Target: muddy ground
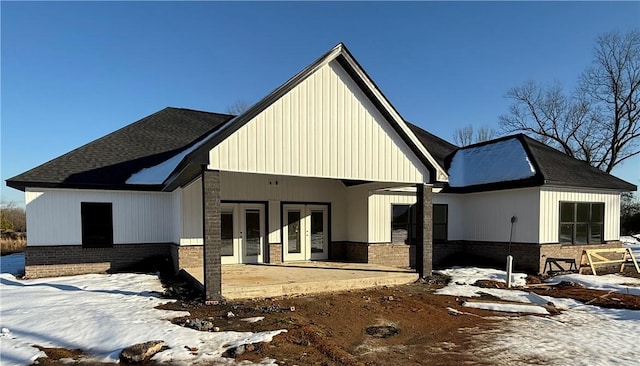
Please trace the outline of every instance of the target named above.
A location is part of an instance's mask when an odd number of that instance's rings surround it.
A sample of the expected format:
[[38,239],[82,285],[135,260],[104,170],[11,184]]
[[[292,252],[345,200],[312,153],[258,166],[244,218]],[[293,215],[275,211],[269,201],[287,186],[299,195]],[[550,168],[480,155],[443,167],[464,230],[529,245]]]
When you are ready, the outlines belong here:
[[[274,337],[272,342],[253,345],[246,350],[233,351],[225,356],[257,362],[267,357],[275,359],[283,365],[484,365],[483,360],[475,358],[472,350],[482,346],[478,337],[473,337],[464,328],[491,329],[498,320],[495,312],[462,307],[463,298],[435,295],[434,291],[446,284],[446,278],[436,276],[429,282],[419,282],[407,285],[327,294],[241,301],[209,305],[193,300],[179,283],[173,283],[170,291],[179,301],[161,306],[162,309],[189,311],[190,317],[173,319],[176,325],[204,321],[213,323],[218,331],[256,331],[285,329],[289,332]],[[573,298],[596,306],[640,310],[640,296],[587,289],[566,282],[556,286],[537,285],[527,289],[542,295]],[[43,349],[51,357],[44,364],[55,365],[58,352],[69,358],[69,351],[57,349]],[[240,319],[264,316],[262,321],[249,323]],[[502,286],[503,284],[483,280],[482,287]],[[540,278],[529,277],[531,284],[542,282]],[[498,314],[505,316],[518,316],[513,314]],[[450,309],[465,312],[460,314]]]

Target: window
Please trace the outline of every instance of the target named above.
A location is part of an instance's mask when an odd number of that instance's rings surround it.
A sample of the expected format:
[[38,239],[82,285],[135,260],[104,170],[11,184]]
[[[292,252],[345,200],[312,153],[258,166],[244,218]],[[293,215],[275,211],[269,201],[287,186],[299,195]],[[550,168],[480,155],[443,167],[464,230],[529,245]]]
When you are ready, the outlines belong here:
[[112,203],[96,203],[82,202],[81,206],[82,244],[84,248],[101,248],[113,246],[113,230],[112,207]]
[[604,203],[570,202],[560,202],[560,216],[559,239],[559,243],[584,244],[595,244],[603,242],[604,222]]
[[[396,243],[405,243],[409,244],[410,221],[410,205],[397,205],[393,204],[392,207],[391,239],[391,242]],[[414,224],[415,226],[415,220],[413,220]]]
[[[392,216],[391,239],[392,243],[398,243],[415,244],[417,236],[416,213],[416,205],[398,205],[394,204],[392,207]],[[447,241],[448,223],[448,205],[444,204],[433,204],[433,216],[432,220],[433,226],[433,242],[443,242]]]
[[448,222],[448,205],[444,204],[433,204],[433,242],[447,242]]

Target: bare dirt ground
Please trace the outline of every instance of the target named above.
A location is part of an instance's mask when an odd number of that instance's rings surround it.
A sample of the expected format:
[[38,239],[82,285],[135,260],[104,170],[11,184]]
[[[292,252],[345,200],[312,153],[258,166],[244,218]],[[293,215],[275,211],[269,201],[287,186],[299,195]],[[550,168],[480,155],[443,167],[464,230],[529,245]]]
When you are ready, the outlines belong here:
[[[177,324],[183,325],[201,321],[212,322],[217,331],[255,331],[287,329],[287,333],[276,336],[272,342],[252,345],[245,350],[228,352],[227,357],[258,362],[267,357],[275,359],[282,365],[487,365],[473,355],[473,348],[482,347],[481,340],[464,329],[475,328],[474,333],[494,327],[497,320],[495,312],[466,308],[459,305],[466,299],[433,294],[447,282],[444,277],[435,276],[429,283],[421,282],[401,286],[315,295],[241,301],[206,306],[196,299],[176,282],[168,289],[171,296],[181,300],[161,306],[162,309],[188,311],[190,316],[172,320]],[[555,286],[537,286],[527,289],[542,295],[573,298],[590,305],[640,310],[640,296],[587,289],[566,283]],[[49,356],[49,360],[41,359],[40,364],[53,365],[62,364],[54,359],[62,356],[78,360],[81,356],[75,351],[60,349],[43,349]],[[503,287],[501,283],[485,281],[477,285],[484,287]],[[241,319],[264,316],[262,321],[250,323]],[[529,277],[530,283],[541,283],[541,278]],[[627,272],[629,276],[640,277],[636,272]],[[465,313],[452,312],[451,308]]]

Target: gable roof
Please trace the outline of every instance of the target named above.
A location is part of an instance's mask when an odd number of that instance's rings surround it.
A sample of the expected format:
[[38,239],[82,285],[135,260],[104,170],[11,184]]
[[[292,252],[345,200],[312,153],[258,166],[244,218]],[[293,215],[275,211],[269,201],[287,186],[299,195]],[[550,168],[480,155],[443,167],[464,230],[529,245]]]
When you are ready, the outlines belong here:
[[191,179],[190,175],[194,172],[193,165],[200,165],[207,164],[210,150],[250,121],[269,106],[291,90],[323,66],[335,60],[341,65],[400,136],[414,153],[429,170],[432,183],[437,180],[444,181],[448,179],[444,166],[440,165],[427,149],[414,134],[403,119],[352,55],[343,43],[339,44],[288,80],[246,111],[236,117],[233,122],[226,125],[217,133],[208,138],[198,148],[191,152],[182,160],[173,173],[166,181],[168,189],[173,189],[175,185]]
[[405,122],[425,148],[427,148],[436,161],[441,167],[445,167],[446,157],[458,149],[458,146],[454,145],[443,139],[409,122]]
[[[199,141],[213,132],[225,122],[234,117],[230,115],[204,112],[186,109],[168,107],[96,140],[21,174],[7,180],[7,186],[22,190],[26,187],[45,187],[133,189],[124,183],[131,175],[144,168],[159,164]],[[146,187],[132,187],[138,189],[158,190],[159,186],[148,186]]]
[[[524,134],[517,134],[463,147],[446,157],[445,165],[450,175],[450,185],[445,189],[450,192],[464,193],[548,185],[570,187],[605,189],[620,191],[636,191],[636,186],[591,166],[587,163],[569,156]],[[473,154],[473,159],[465,162],[473,167],[464,167],[465,161],[465,155]],[[469,174],[470,170],[473,177],[461,177],[460,174]],[[500,156],[500,161],[496,163],[496,155]],[[465,172],[460,172],[462,166]]]

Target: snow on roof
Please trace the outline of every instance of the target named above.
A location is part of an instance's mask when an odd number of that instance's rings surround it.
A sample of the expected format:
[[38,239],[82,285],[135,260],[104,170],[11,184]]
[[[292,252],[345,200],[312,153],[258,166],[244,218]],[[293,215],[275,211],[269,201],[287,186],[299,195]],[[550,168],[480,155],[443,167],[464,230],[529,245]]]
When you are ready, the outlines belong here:
[[449,186],[454,187],[465,187],[483,184],[511,181],[529,178],[535,175],[536,171],[520,141],[516,138],[505,139],[484,145],[460,149],[454,155],[448,171],[449,177]]
[[133,174],[127,179],[125,183],[135,185],[156,185],[163,184],[165,181],[187,155],[194,151],[215,136],[226,127],[233,122],[237,118],[232,118],[199,142],[157,165],[147,168],[145,168]]

